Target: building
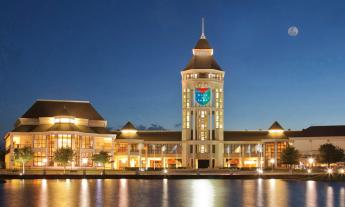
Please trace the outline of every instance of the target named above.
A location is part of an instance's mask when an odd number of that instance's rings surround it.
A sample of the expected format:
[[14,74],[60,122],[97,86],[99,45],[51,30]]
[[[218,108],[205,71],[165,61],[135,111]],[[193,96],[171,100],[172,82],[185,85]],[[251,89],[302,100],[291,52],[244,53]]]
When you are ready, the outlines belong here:
[[[38,167],[58,167],[58,164],[54,162],[53,156],[55,151],[59,148],[71,147],[75,152],[74,162],[69,164],[73,167],[92,166],[93,164],[91,158],[92,155],[102,150],[106,150],[114,155],[114,141],[116,136],[107,129],[107,122],[94,108],[89,102],[79,101],[37,100],[17,121],[13,130],[5,135],[5,143],[6,153],[5,160],[6,168],[13,168],[15,164],[14,159],[14,149],[28,146],[32,148],[34,153],[34,157],[32,162],[27,166]],[[83,163],[82,160],[87,160],[87,163]]]
[[71,147],[76,155],[70,165],[75,168],[98,167],[91,159],[92,155],[102,151],[107,151],[111,156],[111,162],[106,167],[111,169],[140,168],[209,168],[238,167],[267,167],[280,165],[280,157],[282,150],[290,144],[294,146],[303,153],[304,158],[312,157],[317,155],[317,150],[322,143],[333,143],[345,149],[345,126],[313,126],[301,131],[285,130],[278,122],[274,122],[267,130],[224,131],[224,82],[225,72],[216,61],[213,55],[214,51],[205,36],[204,31],[193,50],[192,57],[187,66],[181,70],[182,90],[182,131],[163,131],[139,130],[130,122],[126,123],[120,130],[110,131],[107,127],[107,122],[94,108],[89,102],[79,101],[38,100],[17,121],[14,129],[5,135],[6,155],[6,168],[11,169],[15,167],[14,156],[14,149],[29,146],[34,150],[34,160],[26,164],[33,168],[61,168],[54,160],[54,152],[60,147]]

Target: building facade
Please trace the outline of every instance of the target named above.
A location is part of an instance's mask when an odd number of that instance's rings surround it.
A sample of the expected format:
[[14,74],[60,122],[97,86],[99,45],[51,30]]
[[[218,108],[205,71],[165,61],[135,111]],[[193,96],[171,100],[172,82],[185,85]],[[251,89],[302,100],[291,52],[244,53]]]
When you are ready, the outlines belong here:
[[80,101],[48,100],[37,100],[17,121],[13,130],[4,136],[6,152],[5,162],[7,170],[19,167],[14,158],[14,149],[30,146],[35,154],[33,160],[27,163],[27,167],[36,168],[60,168],[59,164],[54,161],[54,152],[60,148],[71,148],[74,152],[74,159],[69,165],[73,168],[92,168],[103,167],[92,161],[91,156],[105,150],[111,157],[111,162],[104,167],[109,169],[144,168],[226,168],[230,167],[257,168],[279,166],[281,153],[289,144],[294,146],[303,154],[303,158],[313,157],[317,156],[317,150],[321,144],[330,143],[345,148],[345,126],[314,126],[301,131],[285,130],[278,122],[274,122],[267,130],[224,131],[224,82],[225,72],[218,64],[213,55],[214,51],[203,33],[194,48],[192,57],[186,67],[181,70],[182,92],[182,131],[165,131],[139,130],[130,122],[126,123],[120,130],[108,130],[107,122],[95,109],[90,102]]

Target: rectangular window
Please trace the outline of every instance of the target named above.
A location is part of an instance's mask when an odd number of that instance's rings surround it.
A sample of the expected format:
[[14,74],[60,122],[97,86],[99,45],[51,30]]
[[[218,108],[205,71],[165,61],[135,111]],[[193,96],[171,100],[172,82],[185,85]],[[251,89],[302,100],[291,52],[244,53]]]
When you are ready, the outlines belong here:
[[190,145],[190,153],[193,153],[193,145]]
[[46,161],[48,161],[44,159],[46,159],[46,153],[44,152],[35,152],[34,154],[33,165],[36,166],[44,166],[49,163],[45,163],[44,160]]
[[72,146],[72,138],[71,134],[58,134],[58,148],[71,148]]
[[212,153],[215,153],[216,152],[216,148],[215,145],[212,145]]
[[46,136],[40,135],[36,135],[34,138],[34,148],[46,148]]

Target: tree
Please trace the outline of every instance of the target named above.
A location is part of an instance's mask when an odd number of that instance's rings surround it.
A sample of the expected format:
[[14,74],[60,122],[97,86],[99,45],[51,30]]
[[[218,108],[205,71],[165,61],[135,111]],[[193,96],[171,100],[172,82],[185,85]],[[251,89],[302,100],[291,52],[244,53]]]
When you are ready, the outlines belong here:
[[104,170],[103,168],[103,173],[105,173],[105,167],[106,163],[109,163],[110,161],[110,157],[111,157],[108,152],[104,151],[100,151],[98,154],[94,154],[92,157],[92,161],[94,161],[94,162],[103,164]]
[[5,162],[6,150],[0,147],[0,168],[5,168]]
[[31,147],[25,146],[27,147],[22,148],[18,148],[14,149],[14,158],[16,162],[20,162],[22,165],[22,173],[25,174],[25,163],[33,159],[33,153]]
[[291,170],[291,166],[295,164],[298,164],[299,162],[300,155],[299,151],[292,146],[288,145],[288,147],[284,149],[281,153],[281,162],[288,165],[290,170]]
[[68,163],[69,162],[73,160],[74,152],[71,148],[59,148],[54,154],[54,160],[58,163],[62,164],[64,167],[64,175],[66,172],[66,166]]
[[328,167],[329,167],[331,163],[334,163],[343,161],[344,157],[344,150],[331,144],[324,144],[319,147],[320,156],[320,162],[323,163],[327,163]]

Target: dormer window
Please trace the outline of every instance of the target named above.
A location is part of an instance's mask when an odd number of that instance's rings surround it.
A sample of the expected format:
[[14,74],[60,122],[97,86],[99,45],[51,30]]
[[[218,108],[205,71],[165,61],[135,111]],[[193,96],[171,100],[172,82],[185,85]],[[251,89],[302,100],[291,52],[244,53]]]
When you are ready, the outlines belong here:
[[76,122],[74,117],[56,117],[54,118],[54,122],[55,124],[62,123],[68,123],[75,124]]

